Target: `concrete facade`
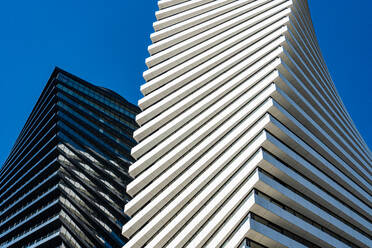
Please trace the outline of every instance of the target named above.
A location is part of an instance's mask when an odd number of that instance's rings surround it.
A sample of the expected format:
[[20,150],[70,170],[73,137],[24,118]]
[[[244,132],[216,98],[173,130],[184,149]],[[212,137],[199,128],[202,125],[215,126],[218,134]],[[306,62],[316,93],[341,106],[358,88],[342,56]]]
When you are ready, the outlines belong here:
[[144,72],[145,84],[140,87],[144,97],[138,102],[142,112],[135,117],[140,128],[134,132],[134,139],[139,143],[130,152],[137,161],[129,167],[129,174],[135,179],[127,186],[127,193],[134,198],[125,206],[125,211],[132,219],[123,226],[123,235],[130,240],[124,247],[352,247],[372,247],[371,175],[372,171],[372,154],[355,127],[338,94],[320,51],[313,28],[306,0],[160,0],[149,50],[151,56],[146,61],[149,70]]

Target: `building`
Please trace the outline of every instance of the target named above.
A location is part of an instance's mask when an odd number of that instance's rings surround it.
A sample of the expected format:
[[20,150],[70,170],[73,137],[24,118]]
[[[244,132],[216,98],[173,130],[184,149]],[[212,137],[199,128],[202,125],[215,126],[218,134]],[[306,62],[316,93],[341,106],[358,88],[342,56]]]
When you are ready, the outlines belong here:
[[371,177],[372,169],[372,154],[355,127],[336,90],[318,46],[306,0],[243,0],[235,1],[223,0],[213,1],[159,0],[154,27],[155,31],[151,36],[153,44],[149,46],[150,57],[146,61],[148,68],[144,73],[146,83],[140,88],[144,96],[138,103],[142,111],[135,119],[140,126],[133,134],[138,143],[130,152],[137,161],[129,167],[129,174],[135,179],[127,186],[127,192],[134,198],[125,206],[125,213],[132,217],[123,227],[123,235],[130,240],[124,247],[230,247],[372,247]]
[[128,166],[133,162],[129,151],[135,145],[132,135],[137,126],[133,118],[138,112],[138,108],[110,90],[95,86],[57,68],[52,74],[0,172],[0,247],[122,247],[126,240],[121,234],[122,225],[128,221],[128,217],[123,213],[125,203],[130,199],[125,192],[125,188],[130,179],[128,175]]

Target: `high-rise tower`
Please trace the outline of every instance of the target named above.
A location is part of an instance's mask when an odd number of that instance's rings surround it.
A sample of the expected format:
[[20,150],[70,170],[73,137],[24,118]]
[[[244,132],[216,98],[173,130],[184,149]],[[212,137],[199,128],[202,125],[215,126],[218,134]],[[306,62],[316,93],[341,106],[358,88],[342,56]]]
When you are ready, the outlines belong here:
[[142,112],[135,118],[140,127],[133,136],[140,143],[131,150],[136,162],[130,166],[129,173],[135,179],[127,186],[127,192],[134,198],[125,206],[125,213],[133,218],[123,227],[123,233],[129,240],[125,247],[295,247],[372,247],[371,177],[372,169],[372,154],[355,127],[336,90],[321,54],[314,32],[306,0],[159,0],[160,10],[156,12],[155,32],[151,36],[153,43],[149,48],[151,56],[145,61],[149,69],[143,74],[146,82],[141,88],[144,97],[138,102]]
[[133,162],[129,151],[135,145],[132,135],[137,126],[133,118],[138,112],[138,108],[110,90],[92,85],[68,73],[57,68],[53,73],[18,138],[9,156],[0,171],[0,247],[122,247],[126,240],[121,234],[122,225],[127,222],[128,218],[123,211],[124,204],[130,199],[125,192],[125,188],[130,179],[128,175],[128,166]]

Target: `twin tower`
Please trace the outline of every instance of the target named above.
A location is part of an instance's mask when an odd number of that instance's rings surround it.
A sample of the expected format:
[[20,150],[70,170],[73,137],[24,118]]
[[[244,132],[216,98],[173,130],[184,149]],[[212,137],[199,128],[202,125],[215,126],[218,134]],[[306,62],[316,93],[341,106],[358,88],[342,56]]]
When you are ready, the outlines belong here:
[[[144,97],[138,101],[139,109],[109,90],[93,86],[58,69],[52,77],[51,90],[43,93],[38,103],[51,108],[36,106],[0,174],[0,247],[119,247],[132,248],[183,247],[238,248],[293,247],[372,247],[372,154],[355,127],[336,90],[319,49],[306,0],[159,0],[149,58],[145,61],[149,69],[143,73],[146,83],[140,87]],[[47,115],[56,119],[52,122],[44,119],[34,122],[35,117]],[[38,204],[32,202],[47,195],[49,200]],[[45,180],[55,180],[46,185]],[[56,204],[49,210],[49,204]]]

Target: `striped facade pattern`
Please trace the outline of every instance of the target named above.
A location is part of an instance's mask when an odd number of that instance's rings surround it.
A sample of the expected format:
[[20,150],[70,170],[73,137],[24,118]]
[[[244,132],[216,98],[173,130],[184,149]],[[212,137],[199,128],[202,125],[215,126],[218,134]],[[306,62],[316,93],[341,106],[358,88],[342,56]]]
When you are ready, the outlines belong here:
[[121,228],[128,220],[128,216],[124,214],[124,206],[130,197],[125,192],[126,185],[130,180],[127,169],[132,162],[130,151],[135,144],[132,135],[137,126],[133,117],[138,113],[138,108],[109,90],[92,85],[57,68],[53,73],[18,138],[0,173],[0,247],[122,247],[127,240],[121,235]]
[[336,90],[318,46],[306,0],[159,0],[154,27],[155,31],[151,36],[153,44],[149,46],[150,57],[145,61],[149,69],[144,72],[145,84],[140,87],[144,97],[138,102],[142,112],[135,117],[140,127],[134,133],[134,138],[138,143],[131,152],[136,161],[129,169],[129,173],[134,179],[127,187],[127,193],[134,198],[125,206],[125,212],[132,218],[124,225],[122,233],[130,241],[123,247],[191,247],[338,247],[372,247],[371,177],[372,169],[372,154],[355,127]]

